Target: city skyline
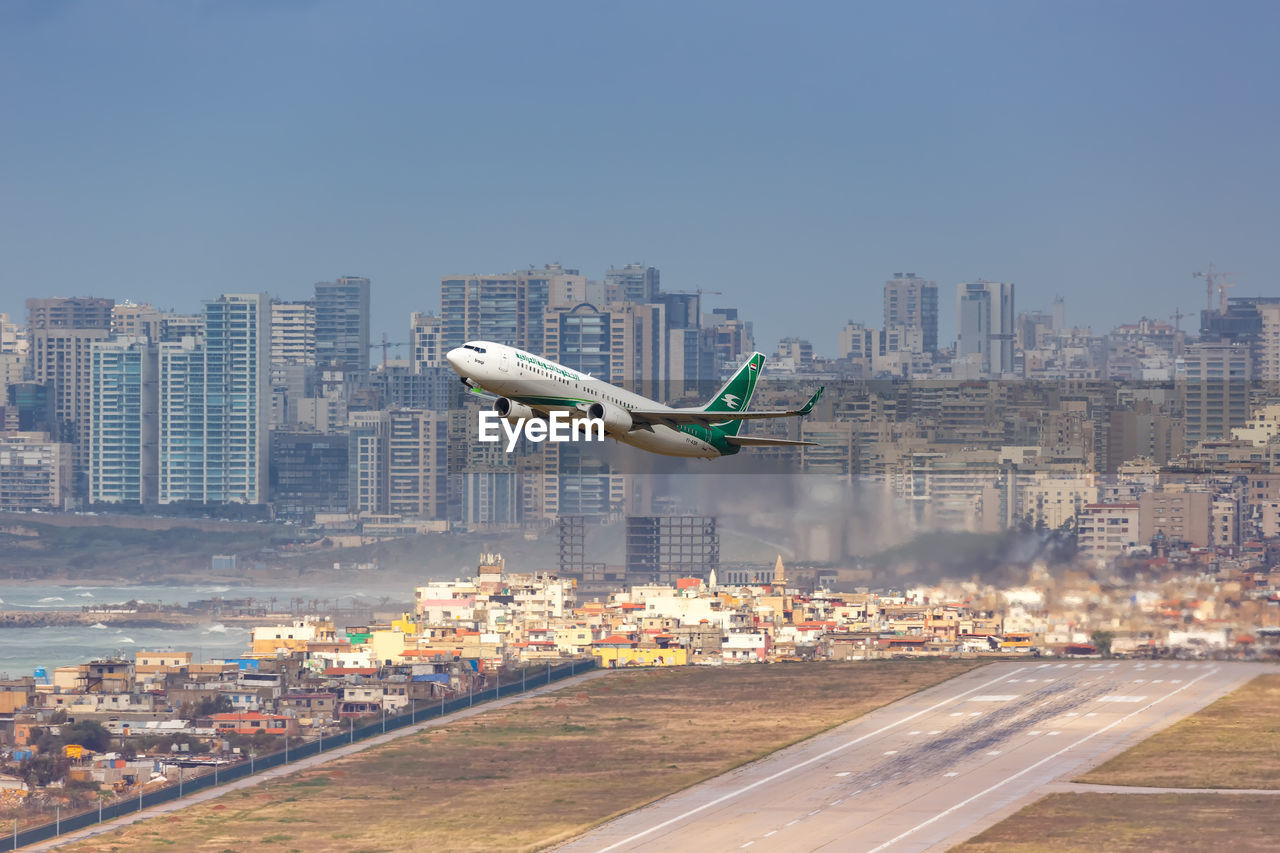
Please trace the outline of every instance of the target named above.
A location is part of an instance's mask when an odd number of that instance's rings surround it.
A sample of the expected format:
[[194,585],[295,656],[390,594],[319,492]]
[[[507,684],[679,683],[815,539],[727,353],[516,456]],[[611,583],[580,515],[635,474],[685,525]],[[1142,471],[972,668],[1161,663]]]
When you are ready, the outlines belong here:
[[[205,293],[263,291],[287,298],[337,274],[368,275],[377,291],[373,333],[400,331],[411,311],[432,310],[439,276],[498,272],[556,261],[591,271],[637,260],[663,269],[668,290],[724,290],[766,343],[804,333],[813,302],[852,320],[876,322],[882,280],[897,270],[913,270],[945,287],[979,278],[1017,283],[1023,307],[1047,307],[1054,295],[1071,295],[1070,323],[1100,328],[1117,290],[1164,313],[1201,307],[1202,289],[1192,275],[1211,261],[1240,274],[1241,291],[1268,293],[1280,261],[1275,243],[1277,175],[1269,167],[1276,117],[1270,109],[1278,12],[1266,4],[1239,4],[1226,11],[1152,3],[1075,5],[1070,10],[994,2],[959,9],[937,4],[925,15],[864,7],[816,6],[808,16],[756,5],[634,10],[571,5],[550,12],[509,5],[497,26],[478,10],[395,4],[350,14],[337,4],[6,4],[3,69],[26,84],[1,96],[18,132],[0,142],[0,160],[13,204],[3,213],[7,260],[0,311],[22,316],[16,293],[104,293],[192,312]],[[807,298],[777,305],[772,292],[799,285]],[[820,351],[833,351],[838,324],[814,341]],[[955,337],[945,311],[940,337]]]

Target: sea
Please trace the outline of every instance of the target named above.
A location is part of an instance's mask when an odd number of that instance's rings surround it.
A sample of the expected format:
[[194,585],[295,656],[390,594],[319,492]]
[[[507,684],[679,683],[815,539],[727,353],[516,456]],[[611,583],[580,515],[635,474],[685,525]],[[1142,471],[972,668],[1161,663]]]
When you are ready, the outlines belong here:
[[[206,622],[171,628],[145,628],[119,627],[101,623],[90,626],[59,626],[0,629],[0,678],[32,675],[39,667],[51,674],[54,667],[86,662],[95,658],[117,655],[132,659],[137,651],[191,651],[197,663],[238,655],[249,647],[250,630],[242,625],[226,625],[212,619]],[[227,600],[251,598],[269,607],[273,597],[275,610],[289,610],[291,598],[318,602],[316,609],[322,612],[334,607],[388,609],[412,600],[412,582],[400,580],[395,582],[383,581],[376,586],[361,584],[357,593],[349,583],[309,584],[304,591],[290,586],[164,585],[106,585],[0,584],[0,610],[77,611],[90,604],[118,604],[132,600],[172,605],[220,597]]]

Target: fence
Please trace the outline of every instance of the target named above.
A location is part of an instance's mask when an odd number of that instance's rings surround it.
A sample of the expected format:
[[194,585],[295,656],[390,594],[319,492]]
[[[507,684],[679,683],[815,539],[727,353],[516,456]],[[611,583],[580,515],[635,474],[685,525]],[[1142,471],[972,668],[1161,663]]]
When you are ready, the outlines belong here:
[[0,851],[9,851],[142,810],[189,794],[401,728],[450,714],[477,704],[520,693],[589,671],[596,667],[595,660],[572,662],[531,674],[525,669],[520,680],[449,700],[427,704],[412,704],[410,709],[357,727],[352,723],[347,731],[317,738],[297,746],[286,745],[283,749],[261,756],[252,755],[250,760],[185,779],[181,767],[178,782],[139,796],[64,817],[56,818],[53,822],[19,831],[15,822],[13,833],[0,838]]

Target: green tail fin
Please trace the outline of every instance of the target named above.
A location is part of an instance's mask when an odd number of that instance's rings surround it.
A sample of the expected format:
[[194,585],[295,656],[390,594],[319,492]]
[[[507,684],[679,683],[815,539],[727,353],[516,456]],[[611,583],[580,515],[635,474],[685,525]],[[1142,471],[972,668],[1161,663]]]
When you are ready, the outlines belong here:
[[[705,406],[703,410],[720,411],[743,411],[748,408],[765,361],[764,354],[756,352],[745,362]],[[742,420],[732,420],[713,424],[726,436],[736,436],[742,424]]]

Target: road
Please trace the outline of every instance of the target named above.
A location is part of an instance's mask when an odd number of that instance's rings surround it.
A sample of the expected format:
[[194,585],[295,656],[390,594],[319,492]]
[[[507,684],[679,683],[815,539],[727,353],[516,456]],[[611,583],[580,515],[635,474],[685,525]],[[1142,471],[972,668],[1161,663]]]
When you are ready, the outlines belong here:
[[561,853],[585,851],[830,851],[941,851],[970,837],[1039,797],[1051,784],[1070,779],[1262,673],[1278,671],[1276,666],[1217,662],[1034,661],[986,666],[900,701],[802,743],[623,816],[556,849]]

